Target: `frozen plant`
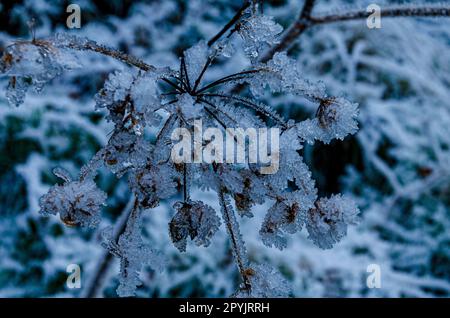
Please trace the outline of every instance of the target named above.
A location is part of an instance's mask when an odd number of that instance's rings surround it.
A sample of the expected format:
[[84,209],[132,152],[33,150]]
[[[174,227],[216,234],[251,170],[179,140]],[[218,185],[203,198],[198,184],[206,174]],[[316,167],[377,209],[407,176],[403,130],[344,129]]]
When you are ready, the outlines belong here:
[[[104,233],[103,247],[121,260],[120,286],[117,291],[120,296],[133,296],[139,283],[139,271],[144,264],[158,271],[164,267],[164,258],[144,243],[141,234],[141,220],[143,211],[157,207],[161,201],[181,193],[181,200],[174,205],[175,215],[168,223],[168,231],[175,246],[181,251],[186,251],[189,238],[197,245],[208,246],[222,223],[227,231],[234,256],[242,281],[235,296],[273,297],[290,295],[289,286],[276,270],[264,264],[252,264],[248,258],[244,241],[239,229],[239,217],[252,217],[251,207],[268,201],[272,203],[261,227],[260,234],[264,244],[282,249],[287,246],[285,235],[297,233],[305,226],[313,242],[321,248],[331,248],[345,236],[348,224],[354,224],[359,211],[355,204],[345,196],[337,195],[328,199],[319,198],[309,170],[299,153],[305,142],[313,143],[317,140],[327,143],[334,139],[341,139],[357,130],[357,105],[340,96],[328,96],[322,83],[316,83],[306,80],[297,62],[284,52],[293,38],[291,33],[305,30],[293,27],[280,37],[282,29],[272,18],[263,15],[253,2],[246,1],[238,13],[217,35],[207,42],[203,41],[186,50],[180,58],[180,69],[157,68],[138,59],[85,38],[59,34],[48,40],[17,41],[5,50],[0,67],[4,75],[11,77],[7,97],[14,106],[22,103],[28,86],[36,86],[39,92],[45,84],[63,71],[76,65],[75,60],[68,52],[72,50],[92,51],[113,57],[133,67],[111,74],[96,97],[96,107],[106,109],[114,129],[107,143],[81,171],[77,180],[73,181],[66,173],[57,170],[55,174],[64,180],[64,185],[55,185],[40,201],[43,215],[59,213],[62,220],[71,225],[92,226],[98,223],[100,210],[106,199],[105,194],[95,186],[96,171],[103,165],[118,177],[127,176],[134,203],[123,233],[115,233],[109,228]],[[225,130],[229,128],[276,127],[280,129],[280,169],[273,175],[261,175],[259,164],[234,165],[227,163],[174,163],[170,158],[172,143],[170,136],[173,130],[180,127],[194,131],[194,121],[201,118],[205,126]],[[300,95],[319,105],[316,117],[302,122],[285,119],[272,108],[258,100],[266,89],[272,92]],[[234,51],[233,46],[237,33],[242,37],[244,50],[250,58],[250,68],[207,83],[204,76],[210,66],[220,58],[228,58]],[[222,222],[212,207],[191,198],[192,187],[216,191],[221,209]],[[306,1],[299,23],[315,22],[310,15],[314,1]],[[149,139],[145,129],[152,126],[159,130],[155,141]],[[249,86],[250,96],[239,94],[243,85]],[[196,144],[204,149],[208,144]]]

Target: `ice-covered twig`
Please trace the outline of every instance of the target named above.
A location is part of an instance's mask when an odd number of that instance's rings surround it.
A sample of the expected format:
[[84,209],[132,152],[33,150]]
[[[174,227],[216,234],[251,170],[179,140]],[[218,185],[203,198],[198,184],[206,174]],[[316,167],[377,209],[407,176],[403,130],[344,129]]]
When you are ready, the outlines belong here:
[[[113,255],[108,251],[104,249],[101,254],[96,263],[95,271],[86,283],[86,287],[81,294],[80,297],[85,298],[90,298],[97,297],[101,291],[103,284],[113,260]],[[120,214],[116,221],[114,225],[114,237],[117,241],[119,237],[125,229],[129,215],[134,205],[135,201],[134,196],[131,196],[128,202]]]
[[125,53],[113,48],[103,45],[99,44],[94,41],[74,36],[68,36],[64,34],[59,34],[55,37],[58,39],[57,43],[65,47],[70,48],[76,50],[87,51],[91,51],[106,55],[130,65],[137,67],[142,70],[147,71],[151,71],[156,69],[155,67],[131,55]]
[[[365,19],[371,15],[372,13],[365,10],[357,10],[336,14],[312,16],[312,11],[316,0],[306,0],[302,10],[295,22],[292,24],[284,34],[279,44],[270,49],[261,59],[262,63],[271,59],[276,52],[287,50],[304,31],[314,26],[336,22]],[[381,17],[450,17],[450,4],[438,5],[429,5],[413,6],[408,4],[381,8]]]
[[242,238],[241,234],[239,230],[239,225],[231,205],[230,199],[226,196],[224,188],[219,188],[218,193],[219,201],[221,208],[223,218],[230,240],[231,246],[235,260],[238,266],[239,271],[243,280],[244,285],[251,287],[247,276],[247,271],[249,263],[244,242]]

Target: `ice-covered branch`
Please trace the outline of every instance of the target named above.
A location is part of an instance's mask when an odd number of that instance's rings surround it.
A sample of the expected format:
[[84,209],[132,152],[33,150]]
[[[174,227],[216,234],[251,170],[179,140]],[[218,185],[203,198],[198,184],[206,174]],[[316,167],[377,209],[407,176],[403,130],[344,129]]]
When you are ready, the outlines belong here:
[[[387,17],[450,17],[450,5],[431,6],[417,6],[405,5],[381,8],[380,14],[382,18]],[[357,11],[352,11],[339,14],[333,14],[315,17],[311,17],[310,20],[313,25],[317,25],[330,23],[368,18],[373,13],[366,10],[359,10]]]
[[155,67],[131,55],[125,53],[113,48],[103,45],[99,44],[92,40],[87,39],[74,36],[70,36],[63,34],[57,34],[55,38],[56,38],[56,44],[65,47],[76,50],[91,51],[99,53],[113,58],[123,62],[130,65],[134,66],[142,70],[147,71],[155,70]]
[[224,189],[222,188],[218,191],[219,201],[220,205],[224,222],[229,236],[233,254],[243,281],[246,286],[250,287],[249,285],[247,269],[248,269],[249,263],[246,250],[245,245],[243,240],[239,229],[239,225],[235,215],[229,199],[225,193]]
[[[81,294],[80,297],[86,298],[90,298],[97,297],[101,291],[103,284],[113,260],[113,255],[109,251],[105,250],[101,254],[97,261],[95,268],[95,271],[89,279],[86,285],[86,287]],[[128,218],[133,207],[135,202],[134,196],[132,196],[120,214],[116,221],[114,225],[114,230],[113,234],[116,242],[118,241],[120,235],[124,232],[127,222]]]
[[[368,18],[373,13],[366,10],[357,10],[329,15],[317,16],[312,15],[312,11],[315,1],[313,0],[306,0],[301,12],[297,19],[284,34],[279,44],[270,49],[261,59],[262,63],[271,59],[275,53],[289,49],[289,48],[303,32],[314,26],[338,22],[355,20]],[[381,8],[381,17],[450,17],[450,4],[436,5],[424,5],[416,6],[408,4]]]

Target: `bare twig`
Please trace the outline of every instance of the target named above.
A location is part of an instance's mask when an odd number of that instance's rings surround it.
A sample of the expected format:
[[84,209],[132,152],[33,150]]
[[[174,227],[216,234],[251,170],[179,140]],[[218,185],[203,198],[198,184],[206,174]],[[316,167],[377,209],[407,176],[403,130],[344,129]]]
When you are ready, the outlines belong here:
[[254,74],[259,72],[263,70],[261,69],[253,69],[255,70],[250,70],[237,73],[233,74],[227,76],[217,80],[203,87],[195,93],[199,94],[205,91],[218,85],[223,84],[230,81],[241,79],[245,78],[248,75]]
[[243,5],[239,10],[227,24],[212,38],[207,42],[207,46],[211,46],[223,36],[234,24],[238,22],[241,17],[244,13],[246,9],[250,6],[250,1],[245,0]]
[[276,52],[284,51],[286,49],[293,43],[298,36],[304,32],[309,25],[312,11],[316,0],[305,0],[303,7],[297,19],[288,29],[284,34],[279,44],[275,46],[271,49],[261,58],[261,62],[266,62],[272,58]]
[[207,60],[204,65],[202,69],[200,74],[195,81],[195,83],[193,89],[193,93],[196,93],[196,90],[201,81],[202,78],[207,69],[210,65],[212,61],[212,58],[208,57]]

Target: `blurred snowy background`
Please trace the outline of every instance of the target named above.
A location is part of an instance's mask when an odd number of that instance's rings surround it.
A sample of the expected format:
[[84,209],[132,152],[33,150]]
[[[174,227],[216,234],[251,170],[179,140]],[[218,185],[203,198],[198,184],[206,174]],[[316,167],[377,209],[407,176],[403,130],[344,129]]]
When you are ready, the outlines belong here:
[[[304,148],[304,157],[313,172],[320,194],[345,193],[357,201],[363,213],[360,226],[351,227],[347,237],[333,249],[325,251],[313,246],[304,233],[290,236],[287,249],[281,251],[264,247],[257,233],[268,206],[260,206],[254,210],[255,218],[242,220],[242,229],[252,261],[272,263],[291,282],[295,297],[450,297],[450,18],[382,19],[382,28],[369,30],[363,20],[315,27],[302,35],[291,52],[301,64],[306,78],[324,81],[331,95],[345,94],[349,99],[360,103],[360,131],[355,135],[329,145],[318,144]],[[112,59],[90,53],[79,53],[79,58],[84,67],[57,78],[39,95],[29,93],[22,108],[14,108],[8,105],[4,96],[5,80],[1,81],[0,112],[0,297],[72,297],[85,296],[116,297],[118,261],[106,256],[100,245],[98,231],[64,227],[58,218],[45,218],[39,215],[38,199],[57,181],[50,171],[60,165],[75,174],[107,139],[112,127],[101,112],[95,112],[93,96],[102,86],[109,72],[125,67]],[[179,54],[199,40],[210,38],[232,17],[241,4],[238,0],[80,1],[82,15],[81,28],[70,31],[137,56],[154,65],[177,67]],[[209,297],[228,296],[237,288],[238,274],[232,259],[225,231],[219,231],[208,249],[191,246],[186,253],[180,254],[170,241],[167,225],[173,212],[170,201],[145,214],[146,234],[149,243],[169,256],[169,267],[161,274],[146,270],[141,275],[144,285],[137,291],[141,297]],[[23,0],[0,2],[0,52],[16,38],[30,38],[27,21],[36,18],[36,37],[50,36],[56,31],[66,31],[67,1]],[[104,170],[99,179],[99,186],[108,193],[108,205],[103,211],[102,228],[113,223],[129,200],[125,178],[120,181]],[[300,120],[311,116],[316,108],[305,99],[273,95],[265,101],[281,113]],[[265,0],[264,11],[285,27],[295,19],[302,6],[300,0]],[[344,0],[319,0],[314,12],[340,12],[349,8],[364,8],[371,2]],[[215,77],[241,70],[247,61],[240,54],[212,68],[208,76]],[[67,289],[66,266],[78,263],[81,267],[81,289]],[[369,289],[366,284],[367,268],[372,263],[381,267],[381,288]],[[203,201],[217,208],[215,196],[202,194]],[[93,290],[92,279],[101,270],[102,277]]]

